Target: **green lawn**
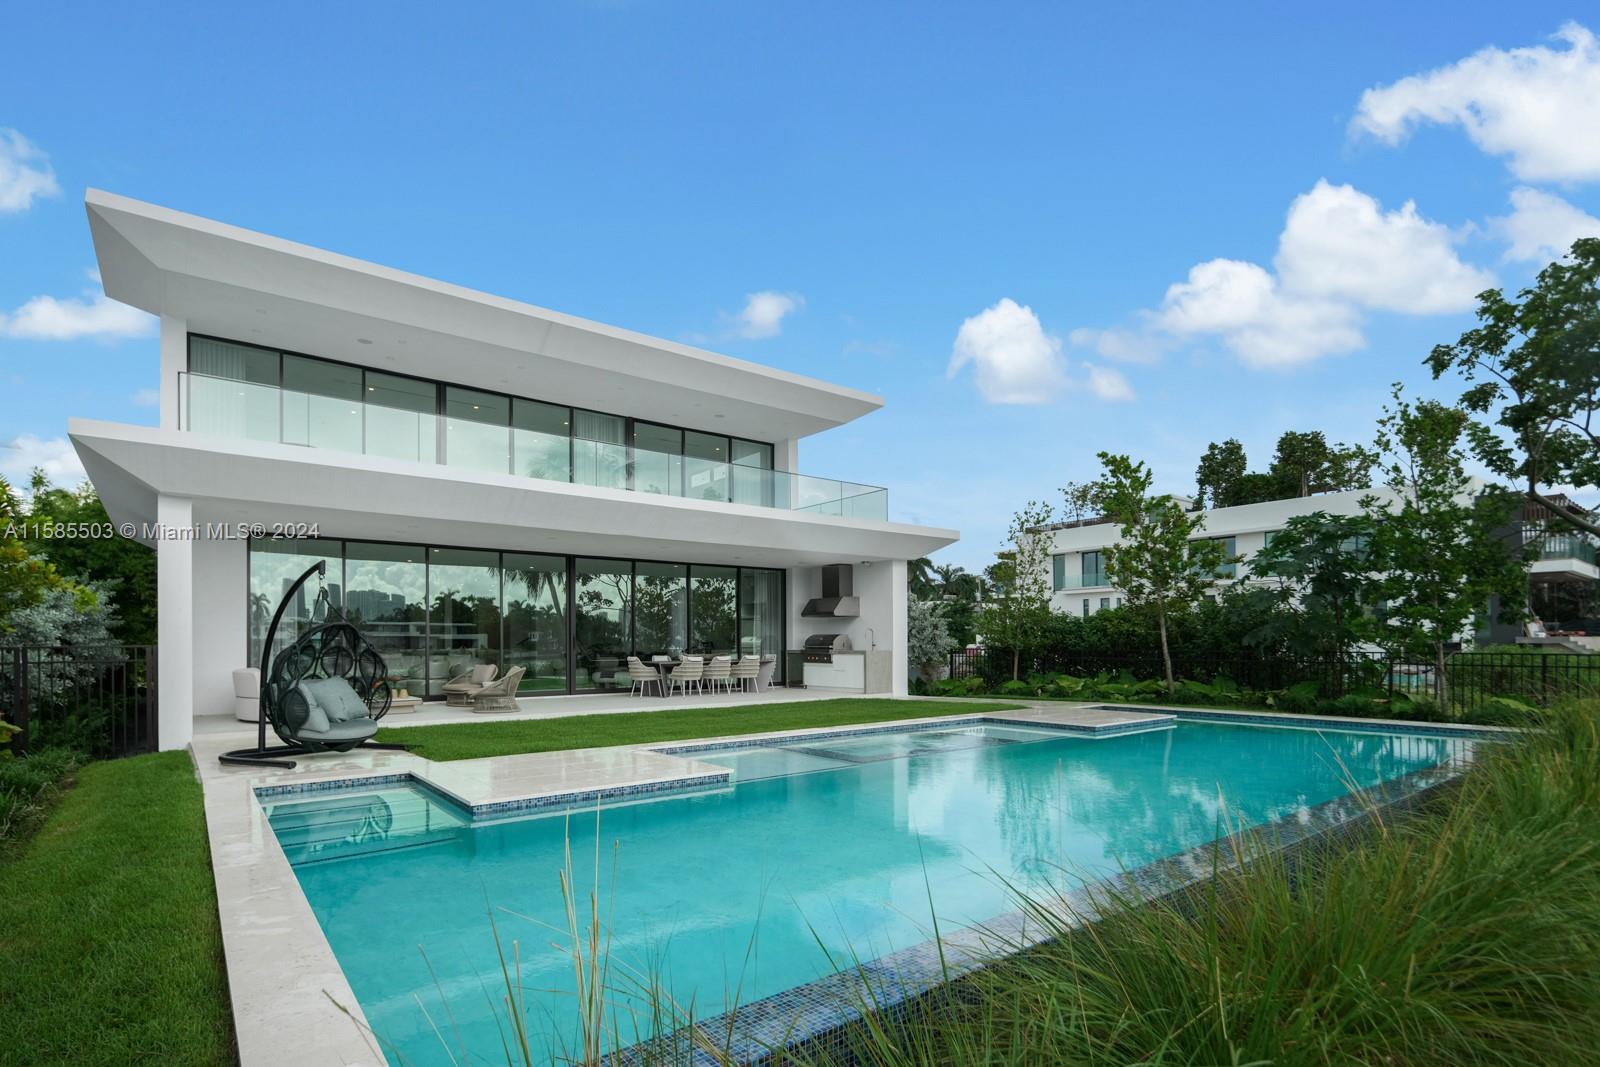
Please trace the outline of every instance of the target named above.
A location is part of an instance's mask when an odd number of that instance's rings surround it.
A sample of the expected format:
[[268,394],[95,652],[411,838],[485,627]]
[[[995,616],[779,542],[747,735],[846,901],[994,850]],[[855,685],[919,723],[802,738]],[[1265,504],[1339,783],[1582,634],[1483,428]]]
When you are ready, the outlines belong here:
[[836,700],[589,715],[547,720],[505,720],[382,729],[378,741],[407,743],[413,752],[431,760],[444,761],[522,753],[681,740],[724,735],[778,731],[935,716],[966,715],[1018,707],[1013,704],[939,701],[912,701],[866,698],[845,698]]
[[227,1064],[235,1061],[230,1011],[200,788],[187,752],[170,752],[86,765],[37,833],[0,873],[0,1065]]

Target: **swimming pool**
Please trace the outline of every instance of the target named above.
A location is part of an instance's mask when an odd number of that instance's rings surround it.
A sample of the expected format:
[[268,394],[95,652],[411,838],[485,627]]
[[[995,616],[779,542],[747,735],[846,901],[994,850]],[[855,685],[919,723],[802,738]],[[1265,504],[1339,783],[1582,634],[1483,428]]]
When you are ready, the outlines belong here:
[[465,1047],[474,1058],[503,1058],[496,1016],[503,986],[489,909],[507,949],[517,939],[531,1027],[545,1041],[570,1047],[576,1025],[566,907],[558,881],[569,839],[580,894],[592,889],[599,818],[601,907],[609,914],[613,976],[655,976],[700,1018],[812,981],[835,970],[925,941],[931,936],[930,897],[942,931],[985,922],[1016,908],[1005,879],[1026,889],[1058,891],[1179,853],[1240,827],[1299,817],[1318,804],[1471,754],[1470,739],[1396,732],[1181,721],[1107,737],[996,723],[790,739],[778,744],[683,752],[689,758],[730,768],[732,785],[534,817],[474,823],[446,799],[416,785],[394,784],[262,801],[312,908],[367,1017],[395,1063],[447,1063]]

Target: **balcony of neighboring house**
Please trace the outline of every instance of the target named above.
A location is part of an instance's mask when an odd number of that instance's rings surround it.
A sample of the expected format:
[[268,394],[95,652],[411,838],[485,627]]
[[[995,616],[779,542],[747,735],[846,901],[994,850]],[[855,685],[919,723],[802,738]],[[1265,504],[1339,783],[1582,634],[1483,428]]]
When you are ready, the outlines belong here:
[[233,343],[193,337],[189,371],[179,373],[178,429],[211,436],[339,451],[483,473],[879,522],[889,519],[886,488],[774,469],[774,444],[631,418]]
[[1551,581],[1570,580],[1594,580],[1600,577],[1600,568],[1597,564],[1597,550],[1600,544],[1592,535],[1567,529],[1554,529],[1542,523],[1524,523],[1521,530],[1522,544],[1534,550],[1530,571],[1535,580]]

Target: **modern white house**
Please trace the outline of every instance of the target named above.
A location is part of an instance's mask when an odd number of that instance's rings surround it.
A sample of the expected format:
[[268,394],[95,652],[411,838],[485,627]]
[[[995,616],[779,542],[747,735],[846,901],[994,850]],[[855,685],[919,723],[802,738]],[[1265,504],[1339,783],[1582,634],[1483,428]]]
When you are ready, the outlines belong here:
[[[106,295],[160,316],[158,426],[71,420],[69,436],[111,516],[158,553],[160,748],[188,744],[197,717],[231,715],[233,670],[259,663],[267,620],[291,581],[318,559],[329,563],[323,591],[383,652],[395,687],[431,699],[451,676],[477,662],[525,668],[520,696],[626,691],[626,656],[689,651],[773,656],[775,679],[858,692],[905,693],[906,563],[956,541],[956,531],[891,522],[886,489],[800,473],[800,440],[875,411],[878,396],[452,285],[92,189],[85,202]],[[785,653],[825,635],[823,661],[794,668]],[[311,617],[316,584],[291,609],[285,638]]]
[[[1525,509],[1508,535],[1535,547],[1536,557],[1529,568],[1532,613],[1552,630],[1600,635],[1600,569],[1596,565],[1596,545],[1592,537],[1554,530],[1547,517]],[[1205,510],[1203,536],[1222,541],[1228,555],[1242,557],[1240,562],[1225,569],[1221,584],[1252,581],[1251,560],[1291,518],[1318,512],[1340,515],[1360,515],[1363,497],[1393,495],[1382,488],[1337,492]],[[1119,525],[1099,518],[1082,522],[1055,524],[1043,532],[1051,541],[1052,610],[1086,617],[1102,609],[1121,606],[1121,591],[1107,583],[1103,551],[1119,539]],[[1496,643],[1516,641],[1524,631],[1492,621],[1482,639]]]

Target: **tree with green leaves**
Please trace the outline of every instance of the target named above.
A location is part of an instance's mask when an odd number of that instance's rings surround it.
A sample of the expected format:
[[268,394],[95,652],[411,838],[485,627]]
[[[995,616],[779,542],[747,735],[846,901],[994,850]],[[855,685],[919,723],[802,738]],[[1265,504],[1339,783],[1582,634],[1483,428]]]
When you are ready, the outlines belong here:
[[991,568],[995,573],[995,595],[985,602],[980,613],[980,628],[986,643],[1012,651],[1012,679],[1020,678],[1021,656],[1036,649],[1048,627],[1051,611],[1050,538],[1043,529],[1053,521],[1053,509],[1047,504],[1031,500],[1013,519],[1008,532],[1010,547],[1000,553],[1000,559]]
[[1308,496],[1321,493],[1369,488],[1371,472],[1378,456],[1360,445],[1329,444],[1321,431],[1287,431],[1280,436],[1268,474],[1272,481],[1276,499]]
[[925,599],[937,594],[934,578],[934,564],[926,556],[908,561],[907,566],[908,589],[912,596]]
[[1251,577],[1258,579],[1277,579],[1276,597],[1279,604],[1256,637],[1262,643],[1283,647],[1300,655],[1330,658],[1336,662],[1341,679],[1351,650],[1372,634],[1372,620],[1366,609],[1372,604],[1374,522],[1367,514],[1335,515],[1320,511],[1290,518],[1251,560]]
[[1221,443],[1210,442],[1196,469],[1197,496],[1201,506],[1214,508],[1234,506],[1241,502],[1241,483],[1247,474],[1247,458],[1242,444],[1236,439],[1231,438]]
[[1452,344],[1435,346],[1427,362],[1436,379],[1453,370],[1468,383],[1460,404],[1479,417],[1467,430],[1474,454],[1487,468],[1516,487],[1519,493],[1579,529],[1600,537],[1600,518],[1557,501],[1551,487],[1562,484],[1590,490],[1600,485],[1600,239],[1586,238],[1574,242],[1567,256],[1541,270],[1534,285],[1520,291],[1514,299],[1495,289],[1478,295],[1477,325]]
[[1222,542],[1200,538],[1204,525],[1203,513],[1186,511],[1170,494],[1152,495],[1153,474],[1145,465],[1126,456],[1102,452],[1098,454],[1105,470],[1099,486],[1108,511],[1121,523],[1120,540],[1102,550],[1108,582],[1122,591],[1126,607],[1149,614],[1156,620],[1168,691],[1176,688],[1168,635],[1169,625],[1174,616],[1184,613],[1211,590],[1225,566],[1238,560],[1228,555]]
[[1462,439],[1470,420],[1467,411],[1433,401],[1407,402],[1398,383],[1393,386],[1393,402],[1379,421],[1378,445],[1391,498],[1365,497],[1362,505],[1372,519],[1371,552],[1375,575],[1370,592],[1384,602],[1384,618],[1377,639],[1397,651],[1430,657],[1435,670],[1435,697],[1443,706],[1448,700],[1447,652],[1498,597],[1503,621],[1513,621],[1525,606],[1528,584],[1526,559],[1507,541],[1506,532],[1516,499],[1502,488],[1478,486],[1466,473]]
[[1099,515],[1098,485],[1094,482],[1084,483],[1069,481],[1061,489],[1064,509],[1063,514],[1064,521],[1083,522]]
[[[61,573],[81,582],[95,584],[109,600],[107,609],[116,620],[113,635],[130,644],[154,644],[157,639],[156,610],[157,594],[155,553],[149,547],[119,535],[109,537],[49,538],[30,542],[29,549],[53,564]],[[35,471],[30,485],[29,524],[48,524],[69,528],[101,527],[112,530],[112,522],[92,485],[86,482],[73,490],[52,486],[42,471]]]
[[948,655],[955,644],[946,626],[942,605],[911,598],[908,602],[907,637],[908,664],[913,674],[925,681],[932,681],[937,677],[939,667],[947,661]]

